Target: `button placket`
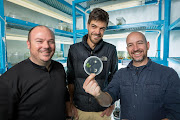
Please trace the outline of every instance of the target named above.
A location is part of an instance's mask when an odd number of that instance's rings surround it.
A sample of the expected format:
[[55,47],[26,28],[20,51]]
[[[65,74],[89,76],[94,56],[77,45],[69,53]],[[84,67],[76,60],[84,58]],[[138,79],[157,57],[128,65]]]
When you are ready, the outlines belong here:
[[134,106],[133,104],[133,108],[136,108],[135,104]]

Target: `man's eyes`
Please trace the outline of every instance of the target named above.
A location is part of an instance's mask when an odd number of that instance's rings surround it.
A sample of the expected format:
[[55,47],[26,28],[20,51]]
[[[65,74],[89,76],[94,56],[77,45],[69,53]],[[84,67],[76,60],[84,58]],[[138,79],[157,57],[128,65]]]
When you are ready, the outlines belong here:
[[54,44],[56,42],[54,41],[49,41],[49,43]]
[[138,44],[143,44],[143,42],[138,42]]
[[92,28],[96,28],[97,27],[92,25]]
[[107,29],[105,28],[101,28],[101,30],[105,31]]
[[[53,44],[56,42],[54,41],[48,41],[48,43]],[[43,41],[39,40],[35,42],[39,43],[43,43]]]
[[43,41],[39,40],[35,42],[42,43],[42,42]]

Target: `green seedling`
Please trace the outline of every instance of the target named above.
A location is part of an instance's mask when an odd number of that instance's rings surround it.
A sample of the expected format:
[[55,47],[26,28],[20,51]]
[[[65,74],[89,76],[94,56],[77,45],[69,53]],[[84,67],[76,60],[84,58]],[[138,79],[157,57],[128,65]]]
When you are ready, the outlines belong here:
[[89,69],[91,66],[88,62],[86,65]]

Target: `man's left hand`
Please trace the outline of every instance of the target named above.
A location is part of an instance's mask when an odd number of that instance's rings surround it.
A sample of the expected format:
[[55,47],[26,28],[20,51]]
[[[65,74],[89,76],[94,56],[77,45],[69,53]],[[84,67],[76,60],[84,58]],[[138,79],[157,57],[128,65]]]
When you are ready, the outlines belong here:
[[111,115],[115,107],[115,105],[111,105],[111,106],[107,108],[107,109],[102,112],[101,117],[105,116],[103,115],[110,116]]

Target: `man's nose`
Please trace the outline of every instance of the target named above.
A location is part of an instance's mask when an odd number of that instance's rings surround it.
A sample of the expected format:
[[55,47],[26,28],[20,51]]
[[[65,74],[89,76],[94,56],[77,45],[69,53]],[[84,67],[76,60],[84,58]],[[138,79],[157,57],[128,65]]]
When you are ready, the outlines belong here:
[[134,45],[133,50],[136,51],[138,50],[138,46],[136,45]]
[[98,27],[95,31],[96,34],[100,34],[100,29]]
[[45,48],[49,48],[50,45],[49,44],[46,40],[43,44],[44,49]]

